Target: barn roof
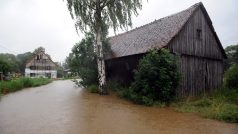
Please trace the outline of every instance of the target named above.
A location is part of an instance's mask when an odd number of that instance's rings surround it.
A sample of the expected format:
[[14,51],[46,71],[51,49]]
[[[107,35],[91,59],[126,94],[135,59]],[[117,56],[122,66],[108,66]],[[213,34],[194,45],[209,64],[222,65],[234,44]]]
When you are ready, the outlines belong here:
[[[130,31],[114,36],[109,38],[109,41],[111,49],[111,53],[105,56],[105,59],[111,59],[115,58],[144,53],[151,49],[159,49],[165,46],[172,40],[174,36],[176,36],[186,23],[188,20],[196,10],[199,7],[203,7],[201,8],[205,10],[205,13],[208,17],[209,21],[212,22],[211,21],[204,7],[202,3],[201,2],[194,5],[187,9],[172,15],[154,21],[150,23],[134,29]],[[222,52],[225,56],[224,50],[217,36],[211,23],[211,25],[217,41],[221,48],[223,52]]]

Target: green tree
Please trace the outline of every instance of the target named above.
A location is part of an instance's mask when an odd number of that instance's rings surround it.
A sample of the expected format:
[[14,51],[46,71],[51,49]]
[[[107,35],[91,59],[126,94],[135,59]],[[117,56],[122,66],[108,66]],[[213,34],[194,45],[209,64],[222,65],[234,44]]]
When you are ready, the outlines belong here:
[[97,78],[97,69],[96,54],[95,54],[93,45],[94,41],[94,35],[90,33],[87,33],[85,38],[80,41],[80,42],[75,44],[72,50],[72,51],[66,59],[66,62],[72,72],[77,74],[79,75],[81,79],[80,81],[76,81],[76,84],[79,84],[85,87],[90,86],[88,85],[96,84],[98,83]]
[[225,48],[225,51],[227,55],[226,66],[227,68],[233,64],[236,63],[234,64],[238,64],[238,44],[236,45],[232,45]]
[[16,56],[19,62],[19,68],[22,74],[24,74],[26,65],[26,62],[32,58],[33,54],[34,53],[29,52],[25,52],[27,53],[19,54]]
[[4,73],[2,74],[8,74],[6,73],[10,71],[10,67],[9,63],[8,63],[5,61],[1,59],[0,60],[0,72]]
[[127,97],[138,103],[147,105],[151,105],[155,102],[158,101],[163,103],[167,103],[171,101],[175,97],[176,91],[176,89],[179,84],[180,75],[178,66],[177,65],[177,57],[169,53],[169,51],[165,49],[161,49],[158,53],[156,50],[151,51],[143,58],[139,61],[138,69],[135,72],[135,74],[134,78],[136,80],[132,83],[131,87],[128,92],[129,92],[129,94]]
[[225,86],[229,88],[233,88],[237,90],[238,92],[238,64],[232,64],[229,68],[225,73]]
[[96,39],[94,49],[96,50],[97,56],[98,73],[99,85],[99,93],[102,94],[106,94],[107,92],[106,88],[105,63],[104,61],[103,50],[102,40],[106,38],[105,36],[107,32],[109,27],[113,27],[113,28],[115,32],[118,28],[127,29],[129,25],[130,26],[132,25],[131,18],[132,12],[136,15],[138,14],[136,10],[141,9],[142,5],[141,6],[142,0],[67,0],[68,11],[69,10],[72,17],[72,18],[76,18],[76,22],[75,25],[77,30],[79,29],[84,32],[88,32],[89,31],[94,33]]
[[20,72],[19,66],[19,62],[16,57],[15,55],[6,53],[4,54],[0,54],[0,60],[7,64],[8,69],[6,69],[10,72]]

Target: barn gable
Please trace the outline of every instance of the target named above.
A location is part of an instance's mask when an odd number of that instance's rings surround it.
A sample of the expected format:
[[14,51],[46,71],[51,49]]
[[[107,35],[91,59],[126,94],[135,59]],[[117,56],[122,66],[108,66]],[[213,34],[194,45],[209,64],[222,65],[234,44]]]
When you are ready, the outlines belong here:
[[167,47],[173,52],[182,54],[186,55],[190,55],[209,58],[216,59],[221,59],[226,58],[226,55],[222,46],[212,25],[212,23],[203,5],[200,2],[200,6],[196,8],[196,9],[178,34],[175,36],[173,38],[169,43]]

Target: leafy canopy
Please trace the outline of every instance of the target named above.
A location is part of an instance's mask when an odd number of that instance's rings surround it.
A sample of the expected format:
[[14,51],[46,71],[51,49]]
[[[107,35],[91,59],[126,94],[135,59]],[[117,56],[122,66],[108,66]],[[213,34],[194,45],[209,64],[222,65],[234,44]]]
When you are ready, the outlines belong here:
[[235,63],[238,64],[238,44],[236,45],[232,45],[225,48],[225,51],[227,55],[228,59],[227,58],[227,63],[229,66]]
[[94,51],[93,45],[94,39],[94,35],[90,33],[87,33],[85,38],[81,40],[81,42],[75,44],[72,50],[72,51],[66,59],[66,63],[67,63],[72,72],[78,74],[82,80],[78,84],[83,86],[87,86],[93,84],[97,84],[97,68],[96,55]]
[[232,64],[229,68],[225,73],[225,86],[229,88],[233,88],[237,90],[238,90],[238,64]]
[[71,17],[76,19],[76,23],[75,26],[77,30],[80,29],[81,31],[85,31],[92,30],[89,32],[97,32],[99,27],[100,27],[106,31],[108,30],[108,27],[113,27],[113,28],[115,32],[119,27],[127,30],[128,26],[132,26],[131,17],[131,16],[133,12],[136,16],[138,14],[137,10],[142,8],[142,0],[67,0],[67,5],[71,15]]

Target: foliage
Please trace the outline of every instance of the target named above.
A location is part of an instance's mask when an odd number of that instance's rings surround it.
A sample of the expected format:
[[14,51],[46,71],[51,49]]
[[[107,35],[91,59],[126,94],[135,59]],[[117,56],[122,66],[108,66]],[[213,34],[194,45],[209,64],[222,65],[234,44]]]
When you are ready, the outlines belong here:
[[4,73],[2,74],[8,74],[6,73],[10,71],[10,67],[9,63],[2,59],[0,59],[0,72]]
[[87,90],[89,90],[89,92],[94,93],[98,93],[98,86],[96,85],[91,85],[87,87]]
[[175,90],[179,84],[180,75],[179,70],[177,66],[177,58],[171,54],[170,54],[168,50],[164,49],[162,49],[158,52],[155,50],[150,51],[144,58],[140,60],[137,71],[135,71],[135,75],[134,77],[135,81],[132,84],[129,90],[125,90],[123,94],[123,96],[132,100],[140,104],[151,105],[155,102],[158,101],[162,103],[168,103],[174,99],[176,92]]
[[225,48],[225,50],[227,57],[226,64],[227,62],[227,67],[228,67],[233,64],[238,64],[238,44],[236,45],[232,45]]
[[106,31],[108,30],[108,27],[113,27],[113,28],[115,32],[118,28],[118,27],[122,28],[127,29],[128,25],[130,26],[132,25],[131,18],[132,12],[136,15],[138,15],[137,10],[142,8],[142,4],[141,6],[142,1],[140,0],[129,0],[131,1],[125,0],[99,0],[95,1],[89,0],[67,0],[68,9],[70,12],[72,19],[76,18],[76,25],[75,23],[76,28],[82,30],[80,31],[84,31],[89,32],[88,29],[93,33],[97,33],[99,27],[100,27]]
[[66,59],[66,61],[71,71],[79,75],[81,79],[82,80],[78,81],[80,85],[88,87],[87,86],[89,85],[96,84],[98,83],[97,78],[97,69],[96,54],[95,54],[93,45],[94,41],[94,35],[90,33],[88,33],[85,38],[81,40],[81,42],[75,44],[75,45],[72,50],[72,51]]
[[82,32],[90,32],[94,33],[95,39],[95,49],[98,67],[98,75],[100,94],[107,94],[107,90],[105,89],[106,83],[105,69],[104,54],[105,45],[101,44],[106,38],[107,33],[108,35],[108,29],[113,26],[114,32],[120,27],[122,29],[128,29],[128,26],[132,26],[131,16],[132,14],[133,13],[137,15],[137,10],[142,8],[142,4],[141,6],[142,0],[129,0],[131,1],[125,0],[67,0],[68,9],[70,12],[72,19],[76,18],[76,22],[75,25],[77,32],[79,28]]
[[19,62],[16,57],[15,55],[6,53],[4,54],[0,54],[0,64],[1,68],[0,72],[5,72],[5,74],[8,72],[17,72],[21,71],[19,69]]
[[47,78],[32,78],[22,77],[14,80],[8,81],[0,81],[0,89],[1,93],[0,94],[4,94],[17,91],[23,88],[30,87],[34,87],[47,84],[51,82],[51,80]]
[[232,65],[231,65],[229,69],[225,72],[225,86],[229,88],[233,88],[238,89],[238,64],[234,64]]
[[178,111],[183,112],[193,112],[198,113],[207,118],[209,118],[226,121],[229,122],[238,122],[238,91],[236,90],[226,89],[222,89],[220,90],[219,90],[211,96],[204,96],[194,101],[188,100],[187,100],[183,102],[178,102],[174,104],[174,108]]
[[55,63],[57,66],[56,65],[57,74],[57,78],[63,78],[64,76],[64,69],[63,64],[59,62],[55,62]]
[[0,54],[0,72],[2,72],[6,75],[9,72],[19,72],[24,73],[25,69],[25,65],[27,61],[31,58],[33,54],[30,52],[25,52],[27,53],[19,54],[16,56],[12,54],[4,53],[6,54]]
[[20,54],[19,53],[16,57],[19,62],[18,67],[19,65],[20,72],[23,73],[25,72],[26,62],[32,58],[33,54],[34,53],[29,52],[25,52],[27,53]]

